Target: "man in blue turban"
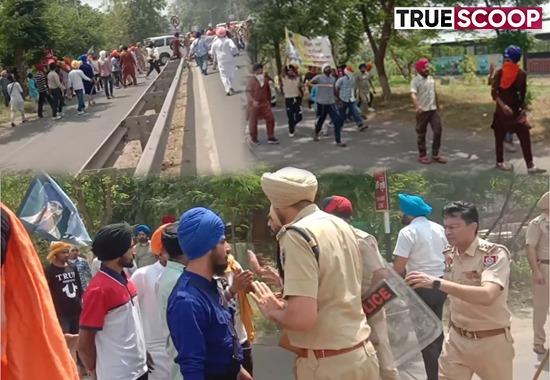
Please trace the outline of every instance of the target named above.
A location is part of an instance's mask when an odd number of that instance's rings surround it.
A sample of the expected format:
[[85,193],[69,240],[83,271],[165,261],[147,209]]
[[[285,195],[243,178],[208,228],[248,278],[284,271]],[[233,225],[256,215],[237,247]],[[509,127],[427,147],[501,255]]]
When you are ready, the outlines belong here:
[[[402,221],[405,226],[399,233],[394,253],[394,269],[402,275],[416,271],[427,273],[437,278],[442,278],[445,270],[445,258],[443,252],[448,244],[443,227],[427,218],[432,212],[432,207],[421,197],[417,195],[399,194],[399,203],[402,214]],[[443,334],[422,350],[423,359],[428,380],[438,380],[438,359],[442,350]],[[443,308],[447,295],[437,288],[430,289],[414,289],[420,297],[441,320]]]
[[146,266],[151,265],[157,262],[158,258],[151,252],[150,237],[152,232],[150,226],[143,224],[134,228],[134,234],[137,241],[135,248],[136,255],[135,259],[137,267],[140,268]]
[[231,314],[222,304],[221,290],[214,276],[223,276],[228,265],[227,252],[228,244],[225,239],[225,225],[221,218],[209,209],[203,208],[193,208],[183,214],[179,222],[177,233],[180,247],[189,260],[187,266],[178,281],[168,300],[167,321],[173,343],[178,353],[176,361],[185,380],[231,379],[246,380],[253,378],[242,367],[243,354],[238,337],[234,328]]

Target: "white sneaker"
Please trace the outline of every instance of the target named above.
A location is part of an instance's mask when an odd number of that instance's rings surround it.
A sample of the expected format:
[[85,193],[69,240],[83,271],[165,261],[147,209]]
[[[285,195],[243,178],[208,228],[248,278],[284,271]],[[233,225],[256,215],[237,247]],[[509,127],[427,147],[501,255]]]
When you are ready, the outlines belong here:
[[289,137],[292,137],[290,138],[295,137],[295,133],[289,133]]
[[86,113],[83,111],[78,111],[78,115],[83,115]]
[[376,109],[372,107],[370,107],[367,109],[371,112],[376,112]]

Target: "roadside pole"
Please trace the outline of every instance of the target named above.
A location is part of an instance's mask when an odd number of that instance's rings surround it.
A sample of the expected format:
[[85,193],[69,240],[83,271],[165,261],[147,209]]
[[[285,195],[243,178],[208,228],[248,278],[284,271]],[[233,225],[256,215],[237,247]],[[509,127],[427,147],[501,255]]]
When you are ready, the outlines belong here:
[[376,212],[382,212],[384,219],[384,237],[385,255],[386,261],[391,262],[392,256],[390,214],[390,207],[388,183],[387,170],[385,169],[374,169],[375,191],[375,208]]

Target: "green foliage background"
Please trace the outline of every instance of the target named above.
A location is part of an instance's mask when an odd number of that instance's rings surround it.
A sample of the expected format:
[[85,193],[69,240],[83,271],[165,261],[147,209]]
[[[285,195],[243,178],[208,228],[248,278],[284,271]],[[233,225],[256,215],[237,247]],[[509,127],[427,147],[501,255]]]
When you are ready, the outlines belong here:
[[[262,191],[260,182],[261,172],[234,176],[135,179],[130,177],[115,175],[96,175],[77,178],[58,176],[52,176],[75,202],[91,236],[103,225],[107,223],[125,221],[131,224],[146,223],[157,228],[163,215],[170,214],[178,216],[187,209],[197,206],[208,207],[220,213],[224,220],[238,227],[235,237],[237,241],[252,243],[253,215],[267,215],[269,203]],[[538,199],[548,188],[548,179],[544,177],[515,177],[493,173],[467,176],[457,176],[450,174],[389,173],[389,182],[391,213],[392,247],[401,227],[397,195],[401,192],[421,194],[434,208],[431,218],[442,224],[442,210],[445,204],[454,200],[466,200],[476,203],[482,217],[482,228],[489,228],[496,220],[501,209],[506,208],[501,223],[519,222],[528,217]],[[374,178],[368,175],[338,174],[322,174],[318,176],[319,182],[318,198],[334,195],[342,195],[348,197],[354,205],[354,224],[376,236],[381,243],[381,249],[385,251],[383,215],[374,211]],[[27,188],[33,177],[29,172],[15,175],[4,175],[0,180],[0,200],[14,211],[18,209]],[[517,249],[523,245],[512,242],[513,249]]]

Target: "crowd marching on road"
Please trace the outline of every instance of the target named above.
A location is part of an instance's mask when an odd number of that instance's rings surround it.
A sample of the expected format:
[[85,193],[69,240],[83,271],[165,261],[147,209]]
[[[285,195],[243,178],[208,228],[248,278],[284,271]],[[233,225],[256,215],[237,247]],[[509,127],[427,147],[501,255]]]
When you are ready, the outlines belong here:
[[[138,85],[137,75],[149,77],[153,71],[160,73],[161,59],[159,50],[151,40],[144,43],[138,43],[128,46],[122,46],[110,52],[105,50],[83,54],[75,59],[67,56],[62,58],[56,57],[52,51],[48,51],[43,61],[28,69],[24,79],[14,70],[3,69],[0,73],[0,87],[4,105],[10,108],[11,116],[11,126],[16,128],[16,119],[20,114],[22,124],[28,121],[24,107],[27,96],[32,102],[37,116],[42,119],[45,115],[44,104],[50,105],[52,120],[61,120],[65,114],[64,109],[71,99],[76,99],[76,108],[79,115],[83,115],[95,105],[95,96],[103,91],[107,99],[115,98],[114,89],[119,90],[128,86]],[[189,60],[194,59],[204,75],[208,75],[208,63],[212,62],[219,72],[227,96],[235,94],[235,73],[237,68],[235,58],[245,47],[247,22],[200,31],[187,33],[182,36],[176,32],[170,43],[172,58]]]
[[[289,137],[294,139],[299,123],[304,119],[304,104],[315,112],[315,124],[312,140],[319,143],[321,133],[327,136],[333,133],[336,146],[345,148],[349,144],[342,139],[342,129],[346,122],[354,122],[359,132],[368,130],[367,119],[369,114],[376,111],[373,106],[374,93],[372,63],[359,63],[357,73],[352,65],[343,65],[336,68],[327,63],[320,67],[308,67],[307,72],[295,62],[285,66],[276,81],[268,75],[260,64],[253,64],[247,87],[248,95],[247,109],[248,125],[248,140],[253,147],[259,144],[257,127],[259,118],[265,120],[269,144],[280,143],[274,136],[275,120],[269,104],[273,104],[274,91],[278,88],[285,101]],[[509,171],[514,168],[504,160],[504,147],[510,151],[515,151],[513,136],[517,135],[529,174],[539,174],[547,172],[535,165],[531,146],[530,127],[526,114],[527,74],[518,66],[523,52],[516,45],[510,45],[503,53],[504,64],[502,68],[493,73],[490,79],[492,97],[495,104],[494,118],[491,127],[494,131],[496,159],[495,169]],[[434,79],[430,72],[430,61],[422,57],[415,64],[416,75],[412,79],[410,85],[411,100],[416,113],[414,128],[417,138],[418,162],[425,165],[435,163],[444,164],[448,163],[448,158],[441,154],[443,130],[440,113],[441,109]],[[426,145],[428,126],[432,128],[433,138],[431,149],[431,155]],[[327,116],[331,116],[328,128],[324,126]]]
[[[385,312],[366,317],[365,303],[371,290],[387,278],[390,266],[382,260],[375,237],[350,225],[354,207],[348,199],[334,194],[315,205],[319,183],[313,173],[289,167],[261,176],[261,187],[271,206],[267,222],[278,243],[277,267],[261,266],[251,250],[246,271],[232,254],[231,229],[214,211],[200,207],[189,209],[178,219],[167,214],[156,231],[145,225],[130,227],[127,223],[108,224],[99,230],[90,245],[99,269],[94,271],[76,247],[61,241],[52,242],[47,259],[49,263],[43,271],[33,244],[18,218],[1,203],[2,325],[2,373],[13,379],[33,379],[47,372],[50,378],[71,379],[92,375],[98,380],[175,379],[241,380],[254,378],[252,354],[255,335],[251,299],[264,316],[282,328],[281,346],[294,354],[296,379],[397,380],[400,374],[395,366]],[[510,281],[510,253],[505,247],[478,237],[480,216],[474,204],[458,200],[445,206],[443,227],[428,218],[433,208],[419,195],[399,194],[403,223],[394,252],[393,268],[440,320],[446,298],[450,308],[450,330],[426,346],[422,352],[428,380],[470,379],[475,374],[486,380],[512,380],[514,351],[507,300]],[[549,223],[550,198],[546,192],[537,203],[541,214],[530,222],[525,240],[534,283],[533,351],[540,355],[546,352],[544,327],[548,313]]]

